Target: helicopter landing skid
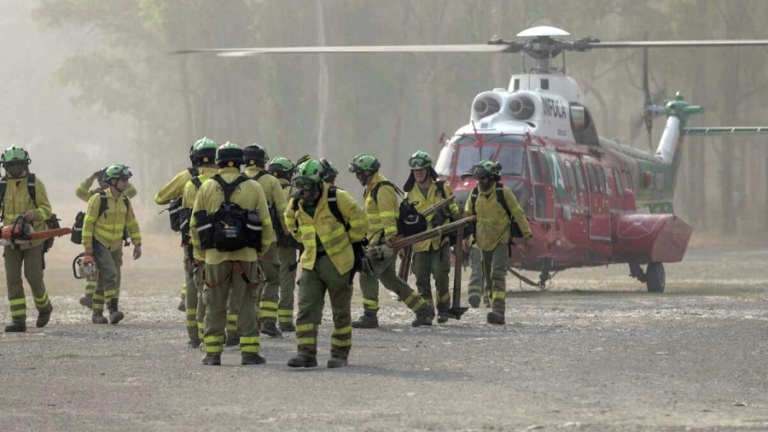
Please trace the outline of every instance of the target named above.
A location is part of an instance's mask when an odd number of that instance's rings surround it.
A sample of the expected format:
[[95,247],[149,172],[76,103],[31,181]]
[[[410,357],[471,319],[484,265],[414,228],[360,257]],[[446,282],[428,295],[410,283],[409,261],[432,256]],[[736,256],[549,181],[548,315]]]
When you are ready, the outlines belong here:
[[547,281],[551,280],[557,273],[554,275],[550,275],[549,271],[546,270],[541,273],[540,277],[540,281],[537,283],[523,275],[511,267],[508,267],[508,272],[512,274],[520,280],[528,285],[535,287],[543,291],[547,291]]

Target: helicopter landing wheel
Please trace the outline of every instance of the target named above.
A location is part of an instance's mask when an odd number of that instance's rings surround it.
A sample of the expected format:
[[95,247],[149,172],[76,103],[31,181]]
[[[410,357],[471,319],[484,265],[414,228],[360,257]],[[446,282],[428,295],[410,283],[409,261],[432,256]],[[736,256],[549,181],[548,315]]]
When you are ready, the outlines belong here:
[[665,289],[665,271],[662,263],[656,262],[652,262],[648,264],[646,271],[646,281],[647,291],[653,293],[663,293]]

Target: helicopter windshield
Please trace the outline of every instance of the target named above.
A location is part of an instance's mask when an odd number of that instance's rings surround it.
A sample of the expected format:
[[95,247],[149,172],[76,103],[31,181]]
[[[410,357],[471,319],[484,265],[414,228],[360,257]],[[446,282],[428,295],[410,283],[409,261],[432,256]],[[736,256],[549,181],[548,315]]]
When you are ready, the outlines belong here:
[[[498,161],[502,166],[502,175],[523,177],[524,171],[524,156],[525,152],[523,146],[511,146],[502,144],[521,144],[525,141],[522,136],[500,135],[480,135],[481,142],[480,146],[475,136],[463,136],[459,135],[452,138],[442,149],[435,167],[436,172],[441,176],[448,177],[452,175],[461,175],[469,172],[472,166],[484,159]],[[455,161],[455,171],[453,170]]]

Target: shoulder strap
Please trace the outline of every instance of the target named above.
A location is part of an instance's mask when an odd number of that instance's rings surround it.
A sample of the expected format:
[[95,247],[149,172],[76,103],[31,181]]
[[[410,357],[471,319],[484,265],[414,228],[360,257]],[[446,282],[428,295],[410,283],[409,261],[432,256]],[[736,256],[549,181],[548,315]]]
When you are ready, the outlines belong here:
[[282,189],[285,189],[291,187],[291,184],[290,183],[286,183],[286,184],[281,185]]
[[475,207],[479,192],[478,186],[475,186],[471,192],[470,199],[471,206],[471,210],[473,214],[476,214],[475,209]]
[[2,211],[0,213],[0,221],[4,220],[5,212],[4,199],[6,191],[7,191],[7,176],[2,176],[2,178],[0,178],[0,207],[2,207]]
[[504,187],[502,183],[497,183],[496,189],[496,193],[497,201],[501,204],[511,222],[513,220],[511,213],[504,196],[504,190],[503,192]]
[[195,177],[199,176],[199,172],[197,167],[189,167],[187,168],[188,172],[193,176],[191,177]]
[[27,185],[28,191],[30,198],[35,206],[37,207],[36,196],[36,190],[35,186],[36,180],[35,174],[31,173],[29,173],[27,177]]
[[344,226],[347,231],[350,229],[349,224],[345,221],[341,212],[338,206],[337,197],[337,188],[334,186],[329,186],[327,198],[329,208],[331,212],[340,223]]
[[100,202],[99,211],[97,217],[101,217],[106,210],[108,205],[106,193],[103,189],[98,192],[100,197]]
[[255,176],[251,177],[250,178],[257,181],[259,179],[263,176],[269,173],[265,170],[261,170],[263,171],[259,171]]
[[202,182],[197,175],[191,179],[192,182],[199,191],[200,186],[201,188]]
[[372,197],[374,201],[378,202],[377,198],[380,187],[387,185],[392,187],[398,195],[402,198],[404,193],[394,184],[387,180],[385,180],[378,183],[373,187],[371,191]]
[[211,178],[216,181],[221,187],[224,193],[224,202],[228,204],[231,202],[231,195],[241,183],[250,180],[250,179],[242,175],[238,176],[233,182],[229,183],[225,182],[222,177],[218,174],[217,174]]
[[447,198],[446,193],[444,188],[445,182],[446,181],[440,180],[439,180],[435,182],[437,188],[437,192],[439,195],[443,200]]

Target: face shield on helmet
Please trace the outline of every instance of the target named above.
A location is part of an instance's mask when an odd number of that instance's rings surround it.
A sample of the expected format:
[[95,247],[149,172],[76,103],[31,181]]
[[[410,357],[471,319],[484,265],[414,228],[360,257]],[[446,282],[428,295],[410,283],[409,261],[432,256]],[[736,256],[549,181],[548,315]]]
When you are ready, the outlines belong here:
[[314,159],[310,159],[297,167],[295,175],[293,179],[293,186],[298,189],[300,198],[311,202],[315,201],[319,196],[320,190],[322,186],[325,168],[320,161]]

